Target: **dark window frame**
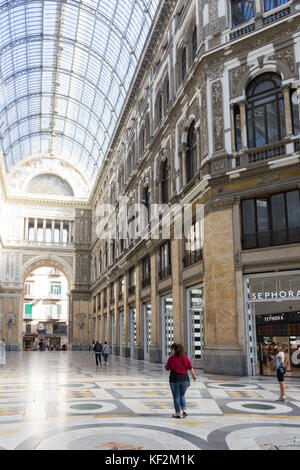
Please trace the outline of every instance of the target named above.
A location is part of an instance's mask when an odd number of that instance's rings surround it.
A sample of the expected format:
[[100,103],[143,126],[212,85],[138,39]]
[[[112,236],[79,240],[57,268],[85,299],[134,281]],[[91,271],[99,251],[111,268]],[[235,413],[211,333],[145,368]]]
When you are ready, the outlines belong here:
[[[275,193],[264,196],[259,196],[241,201],[241,222],[242,248],[243,250],[286,245],[294,243],[300,243],[300,219],[299,221],[299,225],[294,227],[289,224],[287,196],[290,193],[298,192],[299,205],[300,207],[300,191],[296,188],[287,191]],[[283,195],[284,199],[283,201],[284,205],[284,228],[278,229],[274,229],[273,222],[272,197],[277,196],[278,195]],[[254,212],[255,232],[249,233],[244,233],[244,224],[245,216],[243,208],[243,204],[247,201],[253,201],[254,207]],[[267,200],[268,230],[258,230],[257,200]],[[247,236],[250,241],[250,244],[247,240]]]

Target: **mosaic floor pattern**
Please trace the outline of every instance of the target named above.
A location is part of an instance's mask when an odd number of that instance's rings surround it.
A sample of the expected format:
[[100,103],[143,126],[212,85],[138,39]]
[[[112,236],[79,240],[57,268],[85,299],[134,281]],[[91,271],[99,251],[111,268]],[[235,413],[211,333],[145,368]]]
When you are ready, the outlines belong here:
[[111,356],[108,365],[96,368],[93,352],[13,352],[7,354],[7,364],[0,367],[0,449],[45,450],[67,449],[122,450],[182,450],[211,449],[215,450],[238,449],[256,450],[277,449],[300,450],[300,379],[287,379],[287,399],[285,403],[277,402],[279,388],[275,377],[262,377],[258,378],[215,376],[196,371],[198,379],[187,391],[188,416],[184,419],[172,420],[173,404],[168,382],[168,374],[161,365]]

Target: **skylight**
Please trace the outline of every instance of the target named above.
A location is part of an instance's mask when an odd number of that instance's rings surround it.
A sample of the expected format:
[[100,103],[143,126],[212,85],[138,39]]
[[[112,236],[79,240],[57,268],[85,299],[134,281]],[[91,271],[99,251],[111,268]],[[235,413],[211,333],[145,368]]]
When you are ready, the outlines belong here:
[[0,1],[0,58],[3,99],[0,105],[0,132],[7,171],[23,158],[37,154],[56,155],[81,164],[90,178],[95,179],[113,132],[160,0],[86,0],[80,1],[38,0]]

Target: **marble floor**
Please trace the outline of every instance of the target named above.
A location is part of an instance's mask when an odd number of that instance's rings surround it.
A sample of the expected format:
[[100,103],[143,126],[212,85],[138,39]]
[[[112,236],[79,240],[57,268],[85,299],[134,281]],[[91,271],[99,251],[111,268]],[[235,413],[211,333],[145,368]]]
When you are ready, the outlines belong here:
[[108,365],[96,367],[93,352],[12,352],[7,354],[7,364],[0,366],[0,449],[41,450],[67,449],[144,450],[184,450],[271,449],[300,450],[300,379],[287,379],[287,402],[276,402],[279,388],[275,377],[242,377],[212,376],[196,370],[198,378],[187,391],[188,417],[178,420],[171,418],[173,412],[172,399],[168,382],[168,374],[161,365],[111,356]]

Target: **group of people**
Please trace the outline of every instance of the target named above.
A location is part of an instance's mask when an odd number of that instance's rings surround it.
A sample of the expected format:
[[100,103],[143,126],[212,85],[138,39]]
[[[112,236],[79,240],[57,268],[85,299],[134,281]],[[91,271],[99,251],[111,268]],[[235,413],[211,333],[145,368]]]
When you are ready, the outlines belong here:
[[[190,385],[190,381],[188,371],[190,371],[193,381],[197,379],[196,375],[190,360],[184,352],[184,348],[182,344],[173,343],[171,347],[171,355],[168,360],[165,369],[170,372],[169,378],[170,388],[172,393],[175,412],[172,417],[176,419],[185,418],[187,415],[185,393]],[[285,372],[284,362],[285,358],[282,345],[278,345],[275,349],[274,355],[270,356],[270,359],[273,363],[274,368],[277,372],[277,377],[280,387],[280,396],[277,401],[286,401],[284,376]],[[103,356],[105,367],[111,350],[106,340],[103,345],[97,341],[92,346],[94,353],[95,351],[96,366],[101,365],[101,357]]]
[[97,340],[95,344],[93,344],[93,350],[95,353],[96,366],[98,367],[99,363],[102,364],[101,357],[103,356],[104,363],[105,367],[107,365],[108,357],[111,352],[111,350],[109,345],[106,340],[103,345],[98,341]]

